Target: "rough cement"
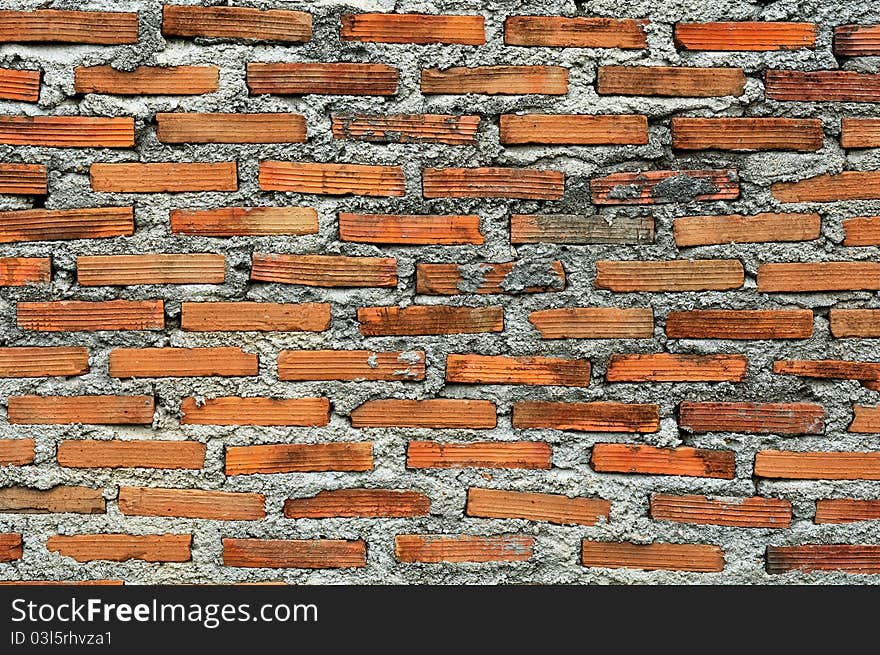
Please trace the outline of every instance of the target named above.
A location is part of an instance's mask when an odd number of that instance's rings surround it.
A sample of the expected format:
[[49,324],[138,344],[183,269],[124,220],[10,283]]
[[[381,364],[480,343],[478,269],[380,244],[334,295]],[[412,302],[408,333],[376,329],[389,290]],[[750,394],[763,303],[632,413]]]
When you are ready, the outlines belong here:
[[[843,152],[838,143],[840,116],[874,116],[874,104],[762,102],[762,71],[771,68],[879,70],[877,57],[836,62],[829,47],[834,24],[880,22],[880,7],[858,1],[611,0],[523,2],[513,0],[412,2],[234,2],[243,7],[302,9],[314,14],[315,36],[309,44],[289,46],[165,39],[160,34],[161,8],[156,0],[1,0],[0,7],[140,11],[140,43],[127,46],[0,45],[0,66],[44,69],[40,105],[5,102],[2,112],[136,117],[137,147],[133,150],[0,147],[2,161],[44,162],[51,170],[46,208],[134,204],[136,235],[114,239],[1,246],[0,255],[53,256],[53,285],[0,291],[0,345],[88,345],[93,371],[84,377],[0,381],[0,397],[16,394],[150,393],[158,397],[153,427],[9,426],[0,409],[0,435],[37,439],[37,466],[0,468],[0,483],[48,488],[56,484],[104,485],[109,502],[107,515],[0,515],[0,530],[25,534],[24,559],[0,566],[0,578],[62,579],[117,578],[143,583],[279,580],[300,583],[724,583],[873,582],[870,576],[826,574],[768,576],[762,568],[765,545],[809,543],[878,543],[878,523],[833,526],[812,524],[814,499],[822,497],[878,497],[878,482],[754,481],[750,472],[757,449],[873,450],[876,436],[847,434],[852,402],[876,404],[878,395],[850,381],[814,381],[770,373],[775,357],[878,360],[877,341],[830,339],[828,307],[879,307],[876,293],[757,294],[754,275],[760,262],[877,259],[878,248],[840,248],[843,218],[880,213],[880,202],[785,205],[784,211],[820,211],[824,235],[811,243],[696,247],[675,251],[670,224],[676,215],[783,211],[769,195],[770,184],[831,172],[880,168],[880,150]],[[591,213],[588,179],[611,172],[715,167],[739,169],[742,193],[737,201],[694,203],[686,187],[673,205],[600,209],[609,220],[652,213],[657,225],[654,245],[600,246],[509,245],[509,213]],[[821,117],[827,135],[819,153],[671,153],[669,118],[678,115]],[[249,97],[243,76],[247,61],[376,61],[398,66],[402,77],[395,97]],[[795,437],[679,434],[674,415],[680,400],[813,401],[827,408],[826,435]],[[399,199],[338,198],[258,191],[257,161],[268,158],[404,165],[408,195]],[[592,289],[596,259],[740,258],[747,272],[744,289],[717,293],[619,294]],[[554,113],[646,113],[651,123],[648,145],[615,147],[499,147],[498,114],[542,110]],[[306,144],[168,146],[156,142],[154,114],[158,111],[290,111],[305,114],[310,133]],[[283,348],[425,349],[428,375],[424,382],[293,383],[274,380],[275,353]],[[74,261],[79,254],[222,251],[227,256],[227,281],[221,285],[77,288]],[[165,298],[169,321],[166,332],[25,333],[15,328],[14,309],[18,301],[72,299]],[[251,252],[388,255],[398,258],[400,282],[398,289],[322,289],[247,282]],[[749,78],[740,98],[597,97],[593,85],[598,64],[741,65]],[[815,336],[805,341],[666,341],[662,320],[669,311],[696,308],[811,308],[817,312]],[[333,326],[325,333],[188,333],[178,330],[180,300],[246,300],[284,302],[331,301]],[[533,13],[649,18],[647,51],[504,47],[501,34],[504,16]],[[338,15],[352,11],[483,13],[489,42],[484,47],[383,45],[339,42]],[[179,426],[176,406],[188,395],[328,396],[333,404],[332,423],[323,429]],[[420,168],[450,165],[530,166],[560,170],[566,174],[565,198],[557,202],[420,198]],[[240,346],[261,356],[259,377],[112,381],[105,374],[112,347],[174,346]],[[334,216],[339,212],[479,213],[486,242],[480,246],[379,247],[339,242]],[[107,194],[90,192],[87,172],[92,161],[230,161],[239,161],[239,191],[231,193]],[[157,438],[200,440],[208,445],[207,469],[198,472],[59,469],[52,461],[60,438]],[[222,453],[231,444],[373,440],[375,472],[223,476]],[[733,448],[737,453],[737,480],[597,474],[587,464],[592,443],[606,441]],[[114,499],[118,485],[190,487],[266,493],[269,517],[253,523],[120,516]],[[589,388],[444,385],[443,370],[446,353],[587,356],[595,367]],[[511,405],[517,400],[660,402],[661,431],[646,436],[511,429]],[[675,20],[807,20],[821,24],[816,50],[766,53],[677,53],[670,38]],[[364,113],[423,112],[478,113],[482,118],[476,146],[380,144],[332,140],[329,114],[340,111]],[[363,570],[318,571],[223,568],[220,545],[223,536],[290,538],[365,538],[369,565]],[[653,522],[646,516],[651,492],[763,495],[791,499],[795,517],[789,530],[746,529]],[[500,64],[561,64],[572,70],[566,96],[421,96],[417,87],[421,67]],[[313,205],[320,213],[320,235],[220,239],[169,235],[169,209],[251,205]],[[357,306],[413,303],[505,306],[504,334],[362,338],[357,331]],[[603,497],[614,503],[609,523],[589,527],[463,517],[466,489],[474,485]],[[145,64],[219,64],[220,91],[193,97],[73,96],[73,66],[103,64],[126,70]],[[421,438],[442,440],[545,440],[554,446],[552,471],[405,470],[405,442]],[[499,422],[495,430],[351,429],[347,414],[372,398],[487,398],[498,404]],[[605,362],[612,352],[745,353],[749,359],[748,379],[742,384],[604,384]],[[586,570],[578,564],[582,539],[715,543],[726,551],[727,565],[721,574]],[[560,258],[568,276],[564,292],[505,296],[414,296],[415,261],[469,263],[510,261],[524,260],[515,287],[546,285],[546,261]],[[522,533],[536,537],[535,557],[525,564],[399,565],[392,554],[395,533]],[[116,531],[134,533],[193,532],[193,562],[182,564],[78,562],[44,550],[49,534]],[[283,519],[283,499],[361,485],[422,490],[432,498],[431,516],[414,519]],[[533,309],[586,306],[653,307],[657,323],[652,340],[542,340],[526,318]],[[5,197],[2,209],[27,208],[28,199]]]

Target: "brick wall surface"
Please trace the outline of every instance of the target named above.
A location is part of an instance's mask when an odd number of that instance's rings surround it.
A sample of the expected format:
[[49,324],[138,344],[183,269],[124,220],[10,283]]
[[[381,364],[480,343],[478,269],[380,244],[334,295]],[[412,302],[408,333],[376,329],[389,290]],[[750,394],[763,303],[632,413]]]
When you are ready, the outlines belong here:
[[880,571],[880,298],[880,8],[869,2],[606,0],[481,0],[309,2],[304,1],[0,0],[0,580],[150,583],[272,581],[302,583],[732,583],[873,582]]

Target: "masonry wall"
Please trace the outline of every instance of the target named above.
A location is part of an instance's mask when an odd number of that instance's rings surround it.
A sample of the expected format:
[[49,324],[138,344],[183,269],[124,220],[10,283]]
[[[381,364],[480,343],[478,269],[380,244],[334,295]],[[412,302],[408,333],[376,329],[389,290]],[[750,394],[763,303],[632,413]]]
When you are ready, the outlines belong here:
[[880,408],[880,261],[880,11],[865,2],[515,2],[270,2],[227,5],[6,0],[0,15],[0,580],[144,584],[188,582],[399,583],[870,583],[880,571]]

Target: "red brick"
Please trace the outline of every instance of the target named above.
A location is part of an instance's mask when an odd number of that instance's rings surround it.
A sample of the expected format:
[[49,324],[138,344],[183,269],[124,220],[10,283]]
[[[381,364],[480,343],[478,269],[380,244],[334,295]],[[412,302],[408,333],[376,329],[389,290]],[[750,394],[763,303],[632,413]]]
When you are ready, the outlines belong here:
[[[545,262],[541,261],[522,260],[501,263],[457,264],[442,264],[420,263],[416,264],[416,294],[456,295],[469,293],[484,294],[511,294],[562,291],[565,287],[566,278],[562,263],[557,260]],[[530,275],[534,274],[541,282],[547,279],[547,283],[523,288],[520,284],[510,282],[522,269],[527,269]],[[475,281],[479,283],[475,289],[470,288]]]
[[329,424],[330,402],[325,398],[294,398],[284,399],[253,397],[222,397],[205,399],[200,401],[192,397],[182,399],[180,410],[182,414],[181,424],[214,425],[287,426],[321,426]]
[[405,307],[390,306],[384,307],[360,307],[357,314],[361,334],[368,336],[465,334],[503,331],[503,308],[494,306],[482,307],[465,307],[437,305],[413,305]]
[[490,356],[465,354],[448,354],[446,360],[446,382],[456,384],[514,384],[587,387],[590,381],[591,368],[589,359],[568,359],[545,357]]
[[820,119],[759,118],[707,118],[673,117],[671,121],[673,148],[684,150],[702,150],[707,149],[741,151],[772,150],[817,151],[822,148],[824,135]]
[[402,427],[452,429],[490,429],[496,427],[496,409],[493,402],[482,400],[467,400],[440,398],[423,400],[408,400],[384,399],[367,401],[352,411],[350,415],[352,427],[359,428],[382,427]]
[[35,102],[39,101],[41,70],[23,70],[0,68],[0,99],[27,102]]
[[813,315],[811,310],[693,310],[669,312],[666,323],[666,336],[673,339],[807,339],[813,334]]
[[599,66],[596,86],[598,95],[626,95],[688,97],[740,96],[744,93],[746,79],[743,70],[739,68],[704,68],[645,66]]
[[274,63],[248,62],[246,81],[251,95],[271,94],[286,95],[365,95],[388,96],[395,95],[398,84],[398,70],[391,66],[380,64],[346,63]]
[[164,326],[164,311],[163,300],[130,301],[125,299],[99,302],[77,301],[33,302],[19,302],[17,306],[17,326],[21,329],[48,332],[119,330],[161,330]]
[[188,331],[208,332],[219,331],[293,331],[320,332],[330,328],[330,306],[326,303],[278,303],[238,301],[234,302],[181,302],[181,329]]
[[154,516],[222,520],[255,520],[264,518],[266,514],[264,509],[265,497],[260,493],[241,493],[194,489],[135,487],[122,486],[119,490],[118,503],[120,512],[125,515],[134,516]]
[[0,116],[0,143],[18,146],[78,147],[89,148],[107,147],[116,148],[134,147],[134,119],[129,117],[109,118],[78,116]]
[[128,378],[163,377],[238,376],[253,376],[258,374],[258,356],[244,351],[236,347],[215,347],[193,348],[161,347],[157,348],[119,348],[111,350],[109,358],[109,377]]
[[471,517],[524,519],[531,521],[543,521],[563,525],[595,525],[601,517],[607,521],[610,513],[611,503],[601,498],[569,497],[561,494],[533,493],[469,487],[467,496],[466,515]]
[[565,114],[541,114],[531,113],[522,115],[512,114],[502,114],[500,118],[500,135],[501,143],[510,145],[533,144],[551,145],[555,144],[592,145],[643,145],[648,143],[648,126],[647,117],[643,115],[587,115]]
[[78,423],[96,425],[152,425],[155,403],[153,396],[122,396],[104,395],[50,396],[25,395],[8,397],[8,421],[14,424],[74,424]]
[[510,16],[504,21],[504,45],[519,46],[571,47],[638,49],[647,48],[647,41],[644,29],[648,21],[642,20],[591,17],[534,16]]
[[700,544],[677,544],[661,543],[641,544],[606,542],[583,540],[581,562],[583,566],[590,567],[639,569],[647,571],[664,570],[703,572],[718,572],[723,570],[725,563],[723,550],[717,546]]
[[853,71],[836,70],[807,72],[791,70],[780,70],[768,69],[765,76],[765,95],[768,99],[780,101],[833,102],[880,102],[880,74],[861,73]]
[[771,190],[773,197],[781,202],[831,202],[848,200],[871,199],[880,199],[880,171],[845,171],[837,175],[822,175],[791,183],[776,182],[772,185]]
[[876,434],[880,433],[880,408],[860,405],[853,405],[854,414],[854,418],[848,429],[849,432],[856,433],[863,433]]
[[568,91],[569,69],[558,66],[525,66],[499,65],[492,66],[437,68],[422,69],[421,74],[421,91],[424,95],[447,94],[522,95],[536,94],[547,95],[565,95]]
[[628,261],[614,260],[596,262],[597,275],[595,281],[595,289],[606,289],[617,292],[672,292],[737,289],[744,284],[744,269],[739,260],[708,260]]
[[633,404],[613,402],[556,402],[516,401],[513,406],[512,424],[515,429],[548,429],[596,432],[632,432],[647,433],[659,431],[659,410],[656,404]]
[[106,502],[103,497],[102,489],[73,486],[56,486],[43,490],[19,486],[0,489],[0,512],[7,513],[26,513],[30,514],[61,513],[104,514]]
[[880,337],[880,310],[864,309],[838,309],[832,308],[829,313],[831,334],[835,337],[844,338],[860,337],[864,338]]
[[775,360],[773,364],[773,372],[777,374],[797,375],[804,377],[834,379],[849,379],[865,381],[873,381],[880,380],[880,362],[843,361],[839,360]]
[[815,47],[816,33],[816,25],[811,23],[795,22],[737,21],[733,22],[676,23],[674,37],[676,47],[686,50],[703,51],[766,51],[789,50]]
[[118,95],[197,95],[217,91],[219,87],[219,68],[215,66],[139,66],[130,71],[120,71],[108,66],[74,67],[74,81],[75,93],[80,94],[96,93]]
[[650,504],[650,515],[652,519],[694,524],[777,529],[789,527],[792,515],[791,503],[787,500],[758,497],[720,499],[697,495],[687,495],[681,496],[661,494],[652,494]]
[[66,440],[59,443],[57,453],[58,466],[76,468],[138,468],[161,469],[203,469],[205,462],[206,448],[204,444],[195,441],[145,440]]
[[766,293],[783,292],[847,291],[852,290],[880,290],[880,264],[869,262],[809,262],[805,263],[768,263],[759,265],[757,277],[757,291]]
[[836,56],[863,56],[880,55],[880,25],[842,25],[834,27],[833,49]]
[[453,563],[472,562],[476,563],[493,562],[517,562],[532,559],[535,538],[518,535],[481,536],[459,535],[413,535],[396,535],[395,540],[395,555],[398,561],[406,563],[434,563],[449,562]]
[[47,195],[47,169],[44,165],[36,164],[21,164],[5,163],[0,165],[0,193],[15,195]]
[[150,284],[222,284],[225,280],[225,256],[221,254],[212,254],[186,253],[184,254],[162,254],[83,256],[77,257],[77,282],[83,286],[116,286]]
[[81,375],[89,371],[89,351],[83,347],[45,347],[0,347],[0,378],[31,378],[57,376],[72,376]]
[[756,454],[754,471],[757,477],[781,479],[852,480],[880,480],[880,452],[795,452],[764,450]]
[[745,379],[748,361],[744,355],[704,355],[658,353],[654,354],[612,354],[608,362],[606,380],[611,382],[741,382]]
[[235,191],[238,187],[236,162],[223,162],[219,163],[93,163],[90,167],[91,190],[99,192],[134,193],[207,191]]
[[402,44],[430,44],[437,43],[448,44],[481,45],[485,44],[484,18],[480,15],[452,15],[418,14],[363,13],[359,14],[342,14],[340,36],[343,41],[353,41]]
[[687,216],[674,219],[673,228],[676,245],[682,247],[705,245],[718,245],[732,243],[754,243],[806,241],[819,238],[821,230],[821,217],[815,213],[762,213],[750,216],[736,215],[702,216]]
[[880,216],[874,216],[870,217],[858,217],[842,221],[845,234],[845,238],[843,242],[843,246],[867,246],[880,245]]
[[0,11],[0,42],[13,43],[35,42],[40,43],[64,43],[110,45],[119,44],[133,44],[138,42],[138,14],[134,12],[63,11],[47,9],[31,9],[18,11]]
[[368,115],[332,114],[332,134],[335,139],[344,140],[359,140],[380,143],[441,143],[451,145],[470,145],[476,143],[476,134],[481,118],[475,115],[419,114]]
[[510,236],[512,244],[535,243],[545,242],[576,245],[589,244],[646,244],[654,242],[654,219],[650,216],[638,216],[634,217],[616,216],[610,224],[603,215],[554,214],[512,214],[510,220]]
[[681,402],[679,410],[679,426],[686,431],[698,433],[713,432],[733,432],[755,434],[801,435],[806,434],[823,434],[825,426],[823,406],[806,403],[759,403],[737,402]]
[[319,569],[334,568],[362,568],[366,566],[366,543],[361,540],[306,539],[302,540],[258,539],[244,539],[224,538],[222,542],[223,546],[223,565],[235,567]]
[[880,500],[861,500],[849,498],[842,499],[820,499],[816,501],[815,524],[837,524],[864,521],[871,521],[880,519]]
[[34,462],[35,454],[35,440],[31,438],[27,439],[15,438],[17,439],[0,439],[0,465],[11,465],[20,466],[30,464]]
[[403,518],[429,515],[430,503],[428,496],[420,492],[391,489],[340,489],[322,491],[311,497],[284,500],[284,517],[293,519],[310,518],[314,519],[329,518]]
[[163,5],[162,34],[166,36],[191,37],[204,37],[222,39],[239,39],[293,43],[300,43],[310,41],[312,34],[312,16],[308,13],[296,11],[276,10],[262,10],[251,8],[218,6],[210,7]]
[[615,173],[590,180],[590,186],[593,204],[601,205],[639,205],[675,202],[721,200],[735,199],[739,197],[739,180],[737,171],[729,169],[722,170],[682,170],[648,171],[629,173]]
[[157,128],[157,141],[165,143],[301,143],[306,141],[307,135],[305,117],[299,114],[289,113],[249,113],[245,114],[227,113],[164,113],[160,112],[156,114]]
[[735,479],[735,453],[731,450],[720,450],[698,449],[689,447],[661,448],[644,445],[635,445],[616,443],[598,443],[593,446],[590,464],[595,471],[603,473],[614,473],[685,476],[728,479]]
[[484,244],[484,238],[480,230],[480,220],[478,215],[403,215],[381,214],[356,214],[340,212],[338,216],[339,240],[367,243],[401,245],[441,245]]
[[257,281],[320,287],[397,287],[397,261],[393,258],[353,257],[322,255],[302,255],[272,254],[255,252],[252,257],[251,280]]
[[200,210],[189,210],[177,209],[170,212],[171,233],[176,234],[221,237],[244,236],[300,235],[318,234],[318,217],[315,209],[308,207],[225,207],[216,209]]
[[45,284],[51,282],[51,259],[47,257],[1,257],[0,262],[0,287],[25,286],[31,284]]
[[872,574],[880,574],[880,545],[817,544],[794,546],[768,546],[766,550],[766,571],[771,574],[779,574],[795,571],[807,573],[817,571],[840,571],[849,573]]
[[257,445],[251,446],[231,446],[226,449],[226,475],[240,475],[260,473],[318,472],[329,471],[350,471],[359,472],[373,470],[372,444],[369,442],[338,443]]
[[279,352],[277,367],[279,380],[288,381],[320,381],[324,380],[359,381],[412,381],[425,379],[425,351],[390,351],[386,352],[366,350],[283,350]]
[[422,174],[422,193],[425,198],[513,198],[537,200],[557,200],[562,198],[564,191],[564,175],[560,171],[494,167],[496,168],[424,168]]
[[62,210],[30,209],[0,212],[0,243],[35,241],[105,238],[119,236],[128,236],[134,234],[133,207],[100,207]]
[[520,441],[516,442],[496,442],[440,443],[425,441],[410,441],[407,450],[407,468],[484,468],[507,469],[551,469],[552,446],[543,442]]
[[396,197],[405,195],[405,184],[402,166],[376,166],[336,163],[310,163],[266,160],[259,163],[259,185],[263,191],[285,191],[303,194],[332,195],[351,195]]
[[125,561],[135,559],[151,562],[186,562],[191,560],[192,535],[188,534],[135,535],[121,534],[79,534],[77,535],[53,535],[49,537],[46,544],[47,550],[58,553],[63,556],[72,558],[79,562],[86,562],[99,560],[114,561]]
[[542,339],[585,338],[600,339],[628,339],[653,338],[653,312],[651,308],[632,308],[624,309],[609,307],[577,307],[534,311],[529,316],[529,321],[540,333]]
[[840,143],[843,148],[871,148],[880,146],[880,119],[841,118],[841,132]]
[[8,562],[20,559],[23,554],[23,546],[22,535],[19,533],[0,533],[0,562]]

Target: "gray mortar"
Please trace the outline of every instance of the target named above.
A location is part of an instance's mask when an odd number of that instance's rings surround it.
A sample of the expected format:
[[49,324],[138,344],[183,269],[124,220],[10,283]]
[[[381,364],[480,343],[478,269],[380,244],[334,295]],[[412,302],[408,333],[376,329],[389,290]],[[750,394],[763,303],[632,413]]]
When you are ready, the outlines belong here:
[[[22,561],[0,565],[0,579],[122,578],[131,583],[278,581],[301,583],[871,583],[875,578],[834,573],[766,575],[762,564],[766,544],[879,542],[877,523],[813,525],[813,502],[822,497],[880,498],[878,483],[860,481],[773,481],[752,479],[753,455],[761,448],[808,450],[876,450],[876,436],[848,434],[852,403],[877,404],[877,394],[849,381],[817,381],[771,374],[771,362],[778,357],[878,359],[877,340],[831,339],[827,317],[828,307],[880,307],[876,293],[757,294],[754,279],[759,262],[877,259],[878,248],[840,248],[843,218],[880,213],[880,200],[782,206],[769,196],[770,183],[843,170],[880,168],[880,150],[843,151],[838,144],[839,116],[873,116],[874,104],[774,102],[762,100],[765,68],[879,70],[877,57],[836,61],[829,50],[833,24],[880,22],[880,6],[852,0],[785,0],[760,4],[729,0],[548,0],[540,5],[519,0],[230,2],[234,5],[305,10],[314,14],[315,38],[304,46],[162,38],[158,0],[0,0],[0,7],[140,11],[140,42],[125,46],[1,45],[0,65],[44,70],[40,104],[4,103],[4,113],[135,116],[136,149],[66,149],[0,146],[2,160],[46,163],[51,171],[46,208],[134,204],[136,234],[103,240],[3,245],[0,255],[53,256],[53,284],[0,291],[0,342],[4,345],[85,345],[91,350],[91,372],[83,377],[0,381],[0,398],[15,394],[155,393],[158,405],[153,427],[9,425],[0,413],[1,436],[37,438],[36,466],[0,468],[0,484],[102,486],[108,501],[107,515],[1,515],[0,531],[21,531],[26,542]],[[690,202],[690,192],[663,206],[601,208],[607,221],[650,213],[656,218],[656,243],[643,245],[509,245],[509,213],[591,213],[588,179],[618,171],[715,168],[738,168],[743,193],[736,201]],[[827,137],[818,153],[676,153],[670,149],[669,119],[677,115],[818,117]],[[249,96],[243,77],[247,61],[378,61],[400,67],[400,87],[395,97]],[[673,417],[680,400],[813,401],[827,407],[826,435],[802,437],[681,434]],[[745,288],[721,293],[617,294],[592,288],[596,260],[738,257],[747,271]],[[408,193],[402,198],[323,197],[259,191],[256,180],[257,161],[268,158],[404,165]],[[305,114],[310,134],[306,144],[167,146],[156,141],[154,114],[160,111],[290,111]],[[528,111],[647,114],[651,128],[648,145],[620,147],[499,146],[498,114]],[[228,257],[227,280],[221,285],[77,288],[74,259],[87,253],[222,252]],[[16,329],[13,310],[18,301],[64,299],[164,298],[169,319],[166,332],[30,333]],[[560,292],[503,296],[462,295],[447,297],[413,295],[415,261],[478,263],[562,260],[568,278]],[[427,351],[426,381],[362,382],[279,382],[274,379],[274,354],[283,348],[332,348]],[[401,278],[397,289],[326,289],[247,282],[251,252],[396,256]],[[332,327],[324,333],[189,333],[178,330],[181,300],[332,301]],[[648,17],[648,49],[640,51],[504,47],[501,35],[505,15],[532,14]],[[809,341],[761,342],[667,340],[662,329],[668,311],[696,308],[813,308],[816,334]],[[339,212],[479,213],[486,243],[476,246],[381,247],[339,242],[334,215]],[[107,194],[90,192],[87,171],[91,161],[229,161],[239,161],[239,190],[231,193]],[[250,378],[115,380],[105,376],[112,347],[189,346],[235,345],[260,355],[260,375]],[[820,212],[824,234],[812,243],[724,245],[675,250],[671,229],[673,217],[697,213],[751,213],[783,210]],[[177,407],[183,396],[232,395],[328,396],[333,404],[332,422],[323,428],[241,428],[180,425]],[[351,11],[478,13],[486,16],[486,46],[409,46],[339,42],[339,14]],[[369,473],[316,473],[225,477],[222,450],[231,444],[373,440],[376,469]],[[420,198],[420,168],[446,166],[531,166],[565,172],[566,196],[558,202]],[[594,93],[597,65],[634,64],[744,67],[748,78],[743,96],[721,98],[608,97]],[[659,402],[662,419],[657,434],[631,435],[511,429],[511,405],[521,399]],[[587,465],[592,444],[606,441],[733,448],[737,454],[737,480],[598,474]],[[442,376],[447,352],[588,357],[595,365],[589,388],[446,385]],[[67,470],[52,464],[59,439],[195,439],[208,445],[207,467],[204,471]],[[291,538],[365,538],[369,564],[362,570],[322,571],[224,568],[219,541],[225,536]],[[417,88],[421,67],[497,64],[561,64],[571,70],[569,95],[563,96],[422,96]],[[120,484],[265,492],[268,517],[260,522],[122,517],[115,498]],[[169,235],[169,209],[238,205],[313,205],[321,215],[319,235],[221,239]],[[670,37],[676,20],[806,20],[820,24],[817,49],[764,53],[678,53]],[[781,531],[653,522],[646,513],[651,492],[787,497],[795,506],[792,526]],[[477,113],[482,118],[475,146],[388,144],[333,140],[328,125],[331,113]],[[356,306],[414,304],[503,305],[505,333],[416,337],[361,337],[357,331]],[[589,527],[463,517],[466,489],[473,485],[607,498],[612,501],[611,520]],[[499,425],[493,430],[352,429],[347,414],[367,399],[437,397],[490,399],[498,404]],[[420,438],[453,441],[534,439],[553,444],[553,467],[550,471],[405,470],[405,442]],[[215,64],[221,67],[219,91],[195,97],[73,95],[73,66],[102,64],[125,70],[144,64]],[[588,569],[577,564],[580,539],[720,543],[728,556],[724,572],[711,574]],[[745,353],[750,361],[742,384],[604,384],[605,363],[612,352]],[[400,533],[509,533],[533,534],[537,541],[533,560],[516,564],[400,565],[393,556],[393,535]],[[193,532],[193,561],[185,564],[77,562],[44,550],[48,535],[114,531],[134,533]],[[431,497],[431,516],[413,519],[284,519],[283,500],[354,485],[422,490]],[[653,339],[542,341],[527,318],[536,309],[592,305],[630,307],[653,305],[657,320]],[[504,282],[519,290],[534,281],[530,264]],[[32,206],[29,198],[3,197],[3,210]]]

